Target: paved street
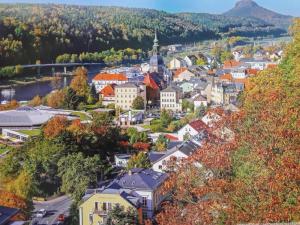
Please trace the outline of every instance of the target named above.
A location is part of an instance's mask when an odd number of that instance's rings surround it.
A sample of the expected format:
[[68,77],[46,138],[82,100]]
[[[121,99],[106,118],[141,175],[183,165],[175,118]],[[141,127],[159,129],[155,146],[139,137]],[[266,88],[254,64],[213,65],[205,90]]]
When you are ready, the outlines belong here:
[[36,220],[38,225],[50,225],[55,224],[57,218],[59,214],[64,214],[67,216],[69,213],[69,209],[72,202],[71,199],[67,196],[61,196],[61,197],[51,200],[44,202],[35,202],[34,204],[35,212],[41,209],[43,209],[47,210],[47,215],[43,218],[34,218],[34,222]]

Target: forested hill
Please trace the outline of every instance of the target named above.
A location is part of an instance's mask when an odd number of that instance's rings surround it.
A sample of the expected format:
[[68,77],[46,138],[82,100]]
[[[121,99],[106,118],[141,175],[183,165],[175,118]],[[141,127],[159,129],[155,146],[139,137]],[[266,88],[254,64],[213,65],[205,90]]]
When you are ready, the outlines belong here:
[[[42,63],[54,61],[57,55],[67,53],[96,52],[113,48],[117,49],[134,48],[141,48],[148,51],[151,47],[155,28],[158,29],[160,44],[183,43],[192,42],[220,37],[219,32],[223,32],[223,27],[216,29],[218,21],[213,20],[211,24],[198,21],[178,15],[155,10],[145,9],[137,9],[114,7],[109,7],[57,5],[15,4],[0,4],[0,66],[30,63],[34,63],[39,59]],[[227,27],[233,27],[237,30],[243,29],[241,35],[251,36],[255,35],[258,36],[279,33],[267,24],[261,24],[261,22],[253,21],[253,28],[261,27],[263,31],[255,29],[244,29],[248,26],[242,26],[237,23],[229,23]],[[221,19],[225,25],[227,20],[222,17]],[[241,34],[238,32],[228,33],[233,34]]]

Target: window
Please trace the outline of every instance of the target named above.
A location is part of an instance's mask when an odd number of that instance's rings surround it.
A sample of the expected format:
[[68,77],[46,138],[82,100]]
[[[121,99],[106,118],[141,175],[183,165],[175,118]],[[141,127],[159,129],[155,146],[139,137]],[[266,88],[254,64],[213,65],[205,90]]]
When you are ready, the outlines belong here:
[[162,165],[159,165],[158,169],[159,167],[160,171],[162,169]]
[[143,206],[147,206],[147,197],[142,197],[142,204]]
[[89,215],[89,223],[92,224],[93,222],[93,214],[91,212]]
[[107,206],[105,201],[102,205],[102,207],[103,211],[107,211]]
[[107,208],[109,211],[112,210],[112,205],[109,201],[107,204]]
[[95,202],[95,209],[97,212],[98,208],[98,202]]
[[143,219],[147,219],[148,217],[146,210],[145,212],[144,210],[142,214],[143,214],[142,217],[143,215]]

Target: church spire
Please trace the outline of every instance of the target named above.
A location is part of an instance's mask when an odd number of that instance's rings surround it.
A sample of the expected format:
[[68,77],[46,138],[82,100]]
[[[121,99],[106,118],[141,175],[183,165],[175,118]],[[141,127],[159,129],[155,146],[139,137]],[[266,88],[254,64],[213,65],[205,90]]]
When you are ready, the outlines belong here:
[[153,49],[153,55],[157,55],[158,54],[158,50],[159,46],[157,35],[157,29],[155,29],[155,35]]

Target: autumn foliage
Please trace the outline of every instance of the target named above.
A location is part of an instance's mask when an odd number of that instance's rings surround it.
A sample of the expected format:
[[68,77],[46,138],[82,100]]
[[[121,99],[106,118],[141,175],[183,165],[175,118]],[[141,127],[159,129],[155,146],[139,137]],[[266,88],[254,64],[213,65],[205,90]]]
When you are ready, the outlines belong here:
[[18,108],[20,106],[18,102],[15,100],[13,100],[5,104],[1,105],[0,106],[0,111],[8,110],[12,110]]
[[[258,76],[251,78],[251,86],[243,93],[241,112],[223,116],[223,120],[219,122],[216,126],[224,125],[234,132],[234,139],[226,142],[212,137],[191,157],[184,163],[178,166],[177,171],[172,174],[165,188],[173,190],[173,202],[164,205],[164,210],[156,216],[159,224],[164,225],[224,224],[255,223],[293,222],[300,220],[300,125],[300,67],[299,63],[300,39],[300,20],[297,20],[292,28],[294,39],[287,49],[285,58],[280,66],[261,72]],[[195,163],[201,163],[202,167],[195,167]]]
[[45,137],[50,139],[53,138],[57,137],[59,135],[64,131],[66,130],[68,125],[68,121],[66,117],[61,116],[57,116],[48,121],[48,123],[44,126],[43,130]]

